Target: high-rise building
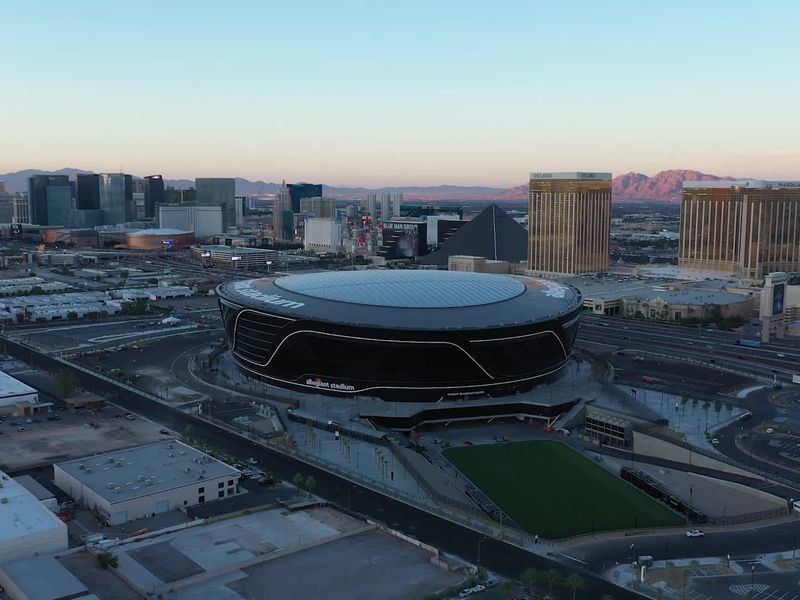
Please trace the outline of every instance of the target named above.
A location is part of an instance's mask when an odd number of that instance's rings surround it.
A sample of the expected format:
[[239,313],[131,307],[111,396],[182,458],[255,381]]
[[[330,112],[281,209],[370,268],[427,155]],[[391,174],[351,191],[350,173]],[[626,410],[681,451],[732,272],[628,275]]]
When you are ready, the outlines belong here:
[[231,178],[195,178],[196,202],[200,205],[221,205],[223,208],[223,224],[224,230],[236,224],[235,189],[235,179]]
[[100,176],[96,174],[78,174],[76,177],[76,208],[80,210],[95,210],[100,208]]
[[194,188],[184,189],[179,189],[169,188],[164,191],[164,202],[168,204],[177,204],[185,202],[196,202],[196,193]]
[[770,272],[787,271],[800,271],[800,181],[767,181],[745,180],[741,181],[684,181],[681,211],[681,229],[678,266],[703,270],[729,272],[746,281],[759,282]]
[[315,197],[300,200],[300,212],[311,215],[314,217],[322,219],[334,219],[336,215],[335,199],[329,198]]
[[162,203],[157,206],[157,211],[159,227],[163,229],[174,229],[194,232],[196,238],[201,239],[223,233],[223,210],[221,205],[200,205],[193,203],[171,204]]
[[401,217],[401,210],[403,199],[403,193],[393,193],[391,195],[392,215],[396,217]]
[[575,172],[530,173],[529,198],[528,267],[534,274],[546,275],[566,275],[603,272],[609,270],[609,249],[612,191],[611,173]]
[[391,197],[389,193],[381,193],[380,197],[381,215],[381,221],[388,221],[391,216],[390,206],[391,202]]
[[373,193],[367,195],[367,206],[366,211],[369,215],[372,221],[374,222],[377,216],[376,213],[377,195]]
[[165,188],[163,179],[161,175],[152,175],[144,177],[144,218],[152,218],[156,216],[157,206],[165,201]]
[[[72,190],[67,175],[37,175],[28,178],[28,199],[30,224],[49,225],[48,214],[60,219],[63,214],[64,203],[67,203],[67,214],[71,206]],[[66,225],[66,222],[51,224],[60,225]],[[51,209],[49,204],[53,205]]]
[[301,212],[300,201],[306,198],[322,197],[323,193],[321,184],[311,184],[302,182],[295,184],[288,184],[289,195],[291,202],[291,209],[293,213],[297,213]]
[[103,212],[103,222],[107,225],[113,225],[134,221],[136,217],[133,195],[133,179],[131,175],[120,173],[104,173],[99,175],[99,207]]
[[293,230],[293,212],[291,208],[292,204],[289,189],[284,183],[280,189],[274,202],[273,211],[273,226],[274,238],[277,240],[286,240],[291,239]]

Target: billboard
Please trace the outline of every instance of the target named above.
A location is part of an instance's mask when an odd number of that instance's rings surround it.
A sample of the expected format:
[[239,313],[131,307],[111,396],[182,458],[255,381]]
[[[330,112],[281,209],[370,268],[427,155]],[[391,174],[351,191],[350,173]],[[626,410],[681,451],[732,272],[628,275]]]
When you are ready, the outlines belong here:
[[427,254],[427,227],[425,222],[418,222],[390,221],[383,224],[383,243],[378,254],[388,260],[414,258]]
[[772,315],[782,314],[784,312],[785,294],[785,284],[783,283],[773,285],[772,306]]

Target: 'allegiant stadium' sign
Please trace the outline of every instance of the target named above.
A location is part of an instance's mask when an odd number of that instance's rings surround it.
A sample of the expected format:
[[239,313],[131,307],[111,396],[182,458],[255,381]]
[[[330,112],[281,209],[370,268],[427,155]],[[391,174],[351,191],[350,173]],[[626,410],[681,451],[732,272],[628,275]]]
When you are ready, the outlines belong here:
[[318,388],[328,389],[342,391],[353,391],[356,389],[353,385],[341,383],[336,383],[322,380],[321,378],[313,378],[315,379],[308,378],[306,381],[306,385],[312,386]]
[[289,308],[300,308],[304,306],[304,303],[288,300],[276,294],[265,294],[253,288],[251,284],[260,282],[258,280],[248,280],[244,281],[239,281],[234,284],[233,288],[238,294],[268,304],[283,306]]

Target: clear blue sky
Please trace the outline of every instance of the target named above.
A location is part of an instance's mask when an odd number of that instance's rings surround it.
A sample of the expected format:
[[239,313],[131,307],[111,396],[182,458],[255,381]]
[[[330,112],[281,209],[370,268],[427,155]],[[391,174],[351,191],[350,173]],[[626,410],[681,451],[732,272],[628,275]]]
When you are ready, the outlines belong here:
[[317,180],[332,184],[394,185],[443,183],[516,185],[524,183],[530,170],[595,170],[655,172],[666,168],[689,168],[739,176],[800,177],[800,2],[701,1],[409,1],[165,1],[1,0],[0,13],[0,172],[29,167],[51,169],[67,166],[179,177],[238,175],[269,180]]

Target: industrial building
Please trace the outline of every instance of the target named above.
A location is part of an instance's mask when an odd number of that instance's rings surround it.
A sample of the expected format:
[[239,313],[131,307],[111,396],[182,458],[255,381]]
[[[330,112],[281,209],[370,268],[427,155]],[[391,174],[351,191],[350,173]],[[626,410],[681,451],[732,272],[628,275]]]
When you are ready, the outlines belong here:
[[29,559],[38,555],[57,552],[68,549],[68,538],[67,525],[23,486],[0,470],[0,564],[8,562]]
[[185,286],[152,286],[150,287],[118,289],[109,291],[110,297],[124,301],[130,301],[140,299],[150,300],[155,301],[161,299],[188,297],[192,296],[193,292],[192,288]]
[[743,180],[739,181],[684,181],[681,211],[681,228],[678,265],[682,267],[709,271],[733,273],[744,281],[761,282],[769,272],[800,272],[800,181],[772,181]]
[[54,464],[54,483],[81,505],[90,508],[109,524],[116,525],[176,509],[184,510],[191,506],[236,494],[240,471],[190,446],[176,440],[167,440]]
[[543,173],[531,173],[529,187],[528,268],[533,275],[556,276],[604,272],[609,270],[609,249],[612,191],[612,173],[574,172],[547,172]]
[[234,247],[219,245],[207,245],[192,249],[193,258],[201,261],[209,266],[214,266],[223,268],[242,269],[268,270],[271,263],[277,260],[278,252],[270,249],[241,247]]
[[96,315],[110,315],[119,313],[121,308],[119,301],[111,300],[108,295],[103,292],[75,292],[70,293],[34,296],[25,296],[0,299],[0,321],[27,322],[42,322],[50,320],[58,320]]
[[40,407],[50,405],[49,403],[42,405],[39,404],[38,391],[4,372],[0,371],[0,417],[28,416],[37,412]]

